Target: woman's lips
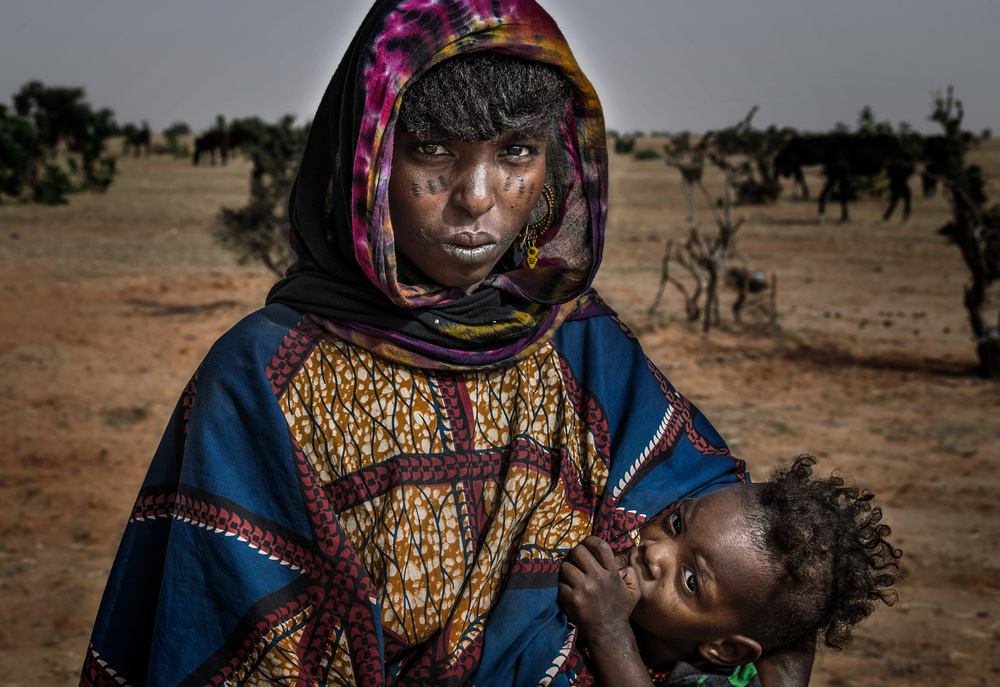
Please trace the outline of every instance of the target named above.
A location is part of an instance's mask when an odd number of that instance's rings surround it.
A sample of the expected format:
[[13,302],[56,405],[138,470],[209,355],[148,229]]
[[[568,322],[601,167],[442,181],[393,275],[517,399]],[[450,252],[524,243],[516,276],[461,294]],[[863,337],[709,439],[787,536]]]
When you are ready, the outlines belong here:
[[498,245],[496,241],[492,236],[485,234],[459,234],[450,242],[442,244],[442,250],[461,263],[473,265],[479,264],[487,260],[497,251]]
[[461,263],[472,265],[480,264],[493,254],[496,248],[496,244],[486,244],[474,247],[454,244],[445,244],[442,248],[444,252],[451,256]]

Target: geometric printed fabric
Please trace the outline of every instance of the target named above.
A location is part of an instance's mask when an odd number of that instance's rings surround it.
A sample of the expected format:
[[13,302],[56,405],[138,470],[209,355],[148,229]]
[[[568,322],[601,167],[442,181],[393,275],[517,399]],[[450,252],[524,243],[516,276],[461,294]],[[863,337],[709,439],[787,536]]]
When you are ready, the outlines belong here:
[[81,685],[584,684],[593,683],[572,628],[556,602],[559,560],[586,535],[596,533],[620,547],[627,532],[683,497],[747,479],[743,464],[731,456],[714,430],[646,359],[637,343],[609,310],[563,324],[553,342],[510,368],[472,373],[422,370],[384,361],[327,333],[321,321],[276,304],[250,316],[218,342],[181,398],[133,510],[101,607]]
[[559,358],[550,345],[517,367],[471,374],[439,374],[383,362],[339,339],[326,339],[317,346],[291,382],[282,402],[293,436],[338,513],[340,521],[378,592],[383,631],[391,644],[414,646],[441,632],[447,660],[452,660],[479,636],[501,588],[512,557],[559,557],[589,532],[596,504],[607,477],[607,456],[596,451],[594,436],[569,400]]

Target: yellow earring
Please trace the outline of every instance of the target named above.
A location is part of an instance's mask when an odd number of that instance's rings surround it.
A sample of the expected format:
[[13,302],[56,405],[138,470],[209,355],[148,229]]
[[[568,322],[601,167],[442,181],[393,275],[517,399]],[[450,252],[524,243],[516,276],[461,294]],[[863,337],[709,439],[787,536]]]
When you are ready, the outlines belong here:
[[545,184],[542,191],[542,195],[547,204],[547,211],[545,216],[540,220],[534,223],[526,225],[515,241],[514,260],[515,265],[519,266],[523,259],[527,262],[529,269],[533,269],[537,263],[539,251],[536,246],[536,240],[550,228],[555,218],[555,198],[553,190],[549,185]]

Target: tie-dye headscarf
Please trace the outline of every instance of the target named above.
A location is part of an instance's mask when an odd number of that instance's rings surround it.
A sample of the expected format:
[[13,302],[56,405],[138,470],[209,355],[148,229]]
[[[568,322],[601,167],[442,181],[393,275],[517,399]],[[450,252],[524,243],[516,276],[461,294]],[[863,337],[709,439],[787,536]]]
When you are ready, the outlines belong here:
[[[336,335],[382,356],[411,365],[436,368],[501,367],[530,354],[546,342],[577,305],[600,263],[607,206],[607,155],[603,117],[596,93],[580,70],[554,20],[533,0],[381,0],[370,10],[331,81],[314,120],[290,202],[291,243],[298,260],[267,298],[322,317]],[[556,190],[557,220],[538,242],[540,253],[537,268],[496,269],[472,295],[435,284],[400,284],[388,207],[388,189],[395,122],[403,90],[432,66],[457,54],[488,49],[558,66],[573,85],[572,112],[558,125],[556,145],[550,140],[547,157],[547,182]]]

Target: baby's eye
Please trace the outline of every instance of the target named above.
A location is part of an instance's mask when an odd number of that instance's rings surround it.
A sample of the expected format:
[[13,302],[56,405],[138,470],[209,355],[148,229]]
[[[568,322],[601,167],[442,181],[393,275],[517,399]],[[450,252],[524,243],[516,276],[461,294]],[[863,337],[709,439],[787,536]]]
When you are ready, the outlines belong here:
[[682,530],[682,524],[679,512],[675,510],[669,515],[668,524],[670,528],[675,535],[680,534]]
[[689,570],[683,570],[683,581],[685,586],[693,595],[697,596],[698,592],[698,581],[693,571]]

